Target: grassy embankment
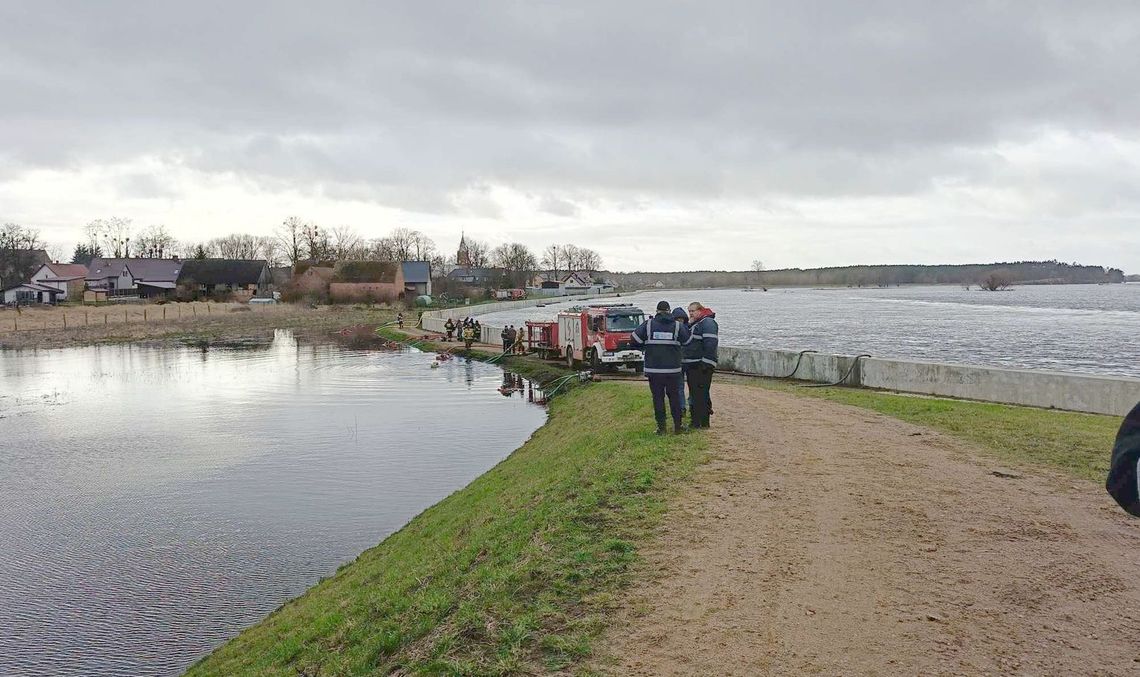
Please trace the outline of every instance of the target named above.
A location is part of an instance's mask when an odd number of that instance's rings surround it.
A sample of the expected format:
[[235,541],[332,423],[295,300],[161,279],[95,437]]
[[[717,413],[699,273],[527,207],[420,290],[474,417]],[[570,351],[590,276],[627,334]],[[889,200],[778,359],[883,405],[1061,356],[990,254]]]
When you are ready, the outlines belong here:
[[416,517],[409,524],[297,599],[290,602],[189,670],[191,675],[330,675],[385,674],[397,669],[438,674],[502,674],[568,669],[590,654],[591,644],[615,603],[614,593],[630,582],[639,547],[663,514],[668,497],[704,456],[703,436],[660,437],[654,436],[646,389],[618,383],[604,383],[575,390],[552,401],[549,422],[508,458],[467,486]]
[[1110,451],[1121,420],[1117,417],[979,402],[913,396],[850,388],[803,388],[781,381],[748,379],[752,383],[805,396],[820,397],[841,403],[871,410],[918,425],[940,431],[973,443],[982,453],[1007,463],[1030,467],[1034,466],[1058,470],[1079,478],[1101,482],[1107,474]]

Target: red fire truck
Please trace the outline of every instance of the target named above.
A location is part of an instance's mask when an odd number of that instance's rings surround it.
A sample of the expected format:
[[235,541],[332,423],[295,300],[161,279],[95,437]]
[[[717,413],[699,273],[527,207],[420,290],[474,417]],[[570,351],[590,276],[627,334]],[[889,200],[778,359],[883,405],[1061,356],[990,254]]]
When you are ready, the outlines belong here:
[[632,343],[631,332],[646,320],[644,312],[630,303],[614,304],[593,304],[575,307],[559,312],[554,322],[530,321],[526,323],[528,349],[546,358],[564,359],[571,369],[584,362],[596,371],[624,365],[641,372],[645,355]]

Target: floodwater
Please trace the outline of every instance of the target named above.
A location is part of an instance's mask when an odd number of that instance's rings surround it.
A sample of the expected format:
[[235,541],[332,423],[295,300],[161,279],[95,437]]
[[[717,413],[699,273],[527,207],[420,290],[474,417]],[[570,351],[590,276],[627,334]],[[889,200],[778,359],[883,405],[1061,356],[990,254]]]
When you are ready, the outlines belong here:
[[[667,290],[635,294],[620,298],[650,312],[661,299],[682,306],[696,299],[716,310],[723,345],[858,354],[965,364],[1140,377],[1140,283],[1107,285],[1020,286],[1005,292],[970,291],[953,286],[856,289],[777,289],[749,292],[738,290]],[[549,318],[570,303],[489,314],[481,319],[491,325]]]
[[455,360],[430,369],[431,355],[415,352],[359,352],[328,346],[301,346],[281,331],[270,346],[251,350],[118,346],[31,352],[0,352],[0,675],[173,675],[325,576],[504,458],[545,421],[545,410],[527,401],[528,386],[483,363]]

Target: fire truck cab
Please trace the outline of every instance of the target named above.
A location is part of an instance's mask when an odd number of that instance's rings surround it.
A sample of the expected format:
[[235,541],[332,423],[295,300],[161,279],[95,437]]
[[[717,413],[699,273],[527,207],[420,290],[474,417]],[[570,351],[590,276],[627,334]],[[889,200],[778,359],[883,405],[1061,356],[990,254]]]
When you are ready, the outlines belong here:
[[596,371],[623,365],[631,367],[638,371],[643,368],[644,355],[632,342],[631,333],[645,321],[645,314],[641,309],[627,303],[614,304],[594,304],[572,308],[560,312],[557,317],[557,336],[561,339],[562,355],[572,369],[580,363],[587,364]]

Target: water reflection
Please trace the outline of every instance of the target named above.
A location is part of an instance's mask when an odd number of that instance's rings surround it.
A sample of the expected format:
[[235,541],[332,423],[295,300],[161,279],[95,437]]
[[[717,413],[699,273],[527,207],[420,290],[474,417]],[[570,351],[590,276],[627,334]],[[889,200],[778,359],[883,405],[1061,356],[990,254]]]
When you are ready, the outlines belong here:
[[34,352],[0,352],[0,617],[0,675],[112,675],[175,674],[205,652],[383,538],[420,511],[470,481],[523,442],[546,416],[525,398],[501,398],[502,371],[486,365],[457,360],[432,368],[428,354],[350,351],[324,345],[301,345],[281,334],[268,346],[237,349],[159,348],[130,345]]

